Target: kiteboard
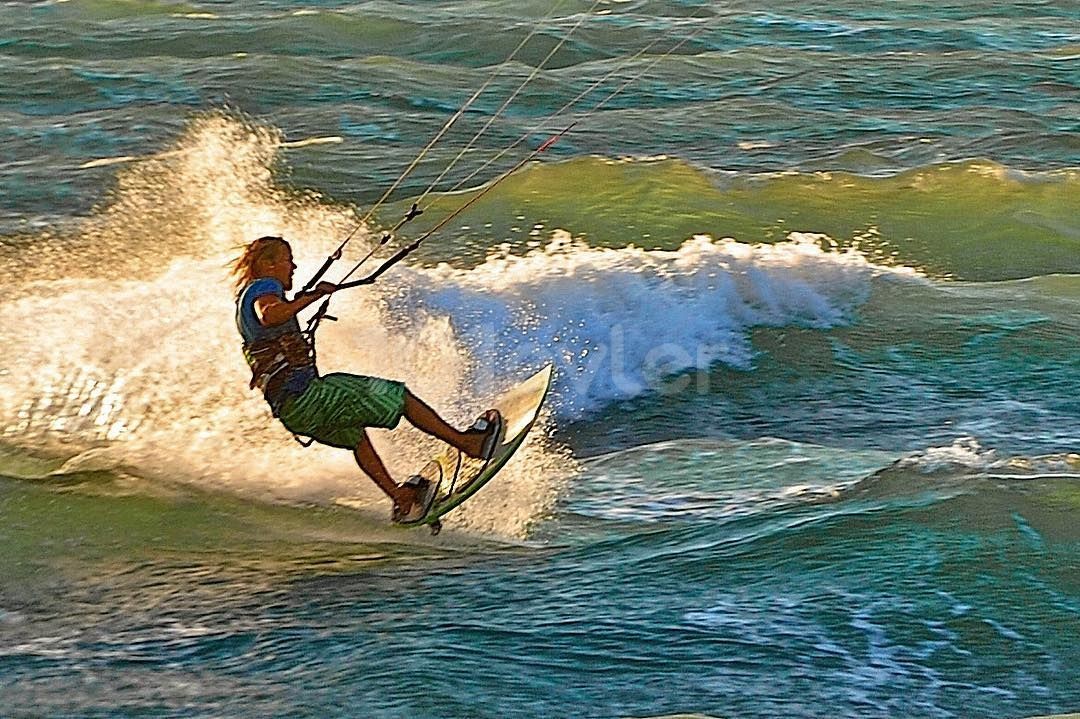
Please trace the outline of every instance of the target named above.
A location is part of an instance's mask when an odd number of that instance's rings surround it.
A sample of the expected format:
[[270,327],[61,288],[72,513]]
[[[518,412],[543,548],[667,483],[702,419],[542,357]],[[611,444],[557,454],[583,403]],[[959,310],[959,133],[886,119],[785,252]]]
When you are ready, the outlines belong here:
[[552,377],[551,364],[510,389],[494,402],[493,407],[499,410],[503,420],[503,426],[492,456],[487,460],[471,458],[452,447],[443,450],[424,466],[417,474],[436,486],[434,501],[423,518],[396,526],[409,527],[427,525],[433,535],[438,534],[442,527],[441,518],[473,496],[501,470],[522,445],[535,422],[549,389]]

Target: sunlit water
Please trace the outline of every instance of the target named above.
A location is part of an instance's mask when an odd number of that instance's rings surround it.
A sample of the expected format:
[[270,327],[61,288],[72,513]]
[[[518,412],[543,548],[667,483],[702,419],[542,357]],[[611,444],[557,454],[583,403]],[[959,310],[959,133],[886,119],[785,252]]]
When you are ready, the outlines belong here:
[[[596,716],[1021,717],[1080,708],[1080,441],[1080,169],[1080,13],[1073,2],[924,4],[599,2],[513,3],[68,1],[0,5],[0,263],[5,281],[0,336],[0,699],[3,716],[270,716],[477,717]],[[416,238],[571,122],[573,130],[465,211],[375,285],[340,295],[319,336],[320,367],[397,377],[458,423],[501,389],[548,361],[558,372],[545,418],[519,459],[450,519],[439,537],[389,527],[387,502],[357,472],[348,452],[297,446],[247,386],[225,266],[244,242],[270,232],[293,240],[302,280],[314,271],[461,105],[489,79],[491,84],[348,246],[350,265],[418,199],[428,211],[400,231]],[[396,475],[412,471],[434,448],[413,430],[376,435]],[[550,53],[551,57],[445,177],[423,193]],[[358,512],[334,504],[343,495],[361,502]],[[551,115],[595,84],[580,104]]]

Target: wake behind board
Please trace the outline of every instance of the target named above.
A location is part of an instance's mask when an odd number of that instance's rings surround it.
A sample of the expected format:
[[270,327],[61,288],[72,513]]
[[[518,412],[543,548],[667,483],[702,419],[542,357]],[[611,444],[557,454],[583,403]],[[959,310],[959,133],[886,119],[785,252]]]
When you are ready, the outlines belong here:
[[551,383],[552,369],[551,364],[512,388],[496,400],[494,406],[503,416],[503,429],[494,453],[488,461],[471,458],[453,448],[448,447],[431,460],[418,474],[438,486],[436,497],[427,514],[421,520],[398,526],[409,527],[428,525],[434,535],[441,530],[441,517],[462,504],[493,478],[505,465],[524,442],[538,415]]

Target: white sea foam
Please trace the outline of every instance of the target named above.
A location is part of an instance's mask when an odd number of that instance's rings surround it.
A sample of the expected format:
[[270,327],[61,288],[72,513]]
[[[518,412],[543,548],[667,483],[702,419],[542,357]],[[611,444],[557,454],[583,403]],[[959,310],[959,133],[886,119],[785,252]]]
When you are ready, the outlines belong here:
[[894,465],[899,468],[911,469],[925,475],[962,473],[967,474],[976,473],[1003,479],[1035,479],[1046,478],[1069,479],[1080,478],[1080,454],[1070,453],[1054,454],[1029,457],[1003,454],[992,448],[983,447],[973,436],[955,439],[950,445],[929,447],[898,460]]
[[689,370],[704,370],[718,363],[748,369],[753,361],[749,330],[761,326],[827,328],[847,323],[870,292],[872,279],[883,274],[912,276],[908,271],[882,268],[855,251],[824,250],[821,236],[793,233],[786,242],[753,245],[697,235],[673,251],[592,248],[571,241],[569,233],[559,231],[547,245],[521,257],[502,251],[471,270],[447,266],[397,273],[397,290],[387,296],[393,317],[405,326],[410,317],[435,315],[449,318],[461,343],[469,349],[477,384],[553,361],[557,368],[556,408],[560,419],[573,420],[610,402],[652,393],[685,392],[704,379],[679,376]]
[[997,453],[992,449],[983,448],[974,437],[964,437],[955,440],[948,446],[929,447],[899,460],[895,465],[901,468],[914,469],[924,474],[931,474],[944,471],[971,470],[985,470],[998,461]]

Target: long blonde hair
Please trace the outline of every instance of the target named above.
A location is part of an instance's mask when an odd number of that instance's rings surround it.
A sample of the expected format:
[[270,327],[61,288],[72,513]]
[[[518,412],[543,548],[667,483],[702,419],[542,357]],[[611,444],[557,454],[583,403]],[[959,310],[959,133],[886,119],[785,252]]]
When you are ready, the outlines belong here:
[[234,279],[235,288],[239,292],[252,281],[259,278],[259,265],[265,260],[274,260],[280,257],[279,253],[290,250],[289,245],[282,237],[274,236],[263,236],[247,245],[240,256],[233,262],[231,273]]

